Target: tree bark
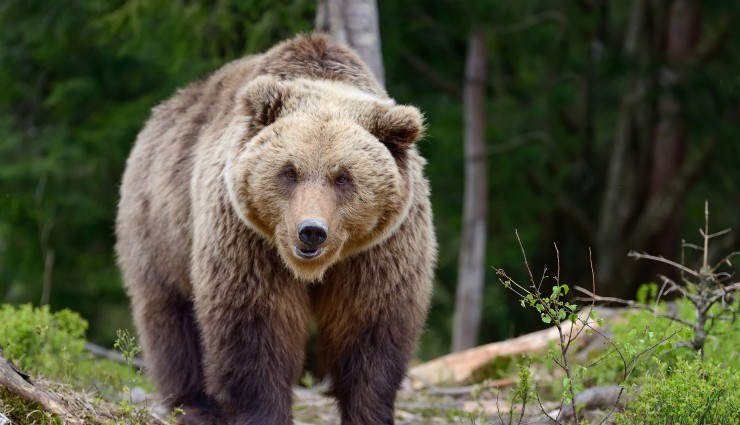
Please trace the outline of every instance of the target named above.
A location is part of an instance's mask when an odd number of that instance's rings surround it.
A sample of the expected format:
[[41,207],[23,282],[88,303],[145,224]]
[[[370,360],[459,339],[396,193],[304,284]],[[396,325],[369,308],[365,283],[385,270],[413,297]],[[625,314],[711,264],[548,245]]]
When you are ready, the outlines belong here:
[[481,316],[486,249],[488,192],[485,137],[485,88],[486,66],[486,36],[483,31],[474,30],[470,37],[466,61],[464,86],[465,130],[464,150],[465,156],[465,184],[462,238],[458,268],[458,277],[454,318],[452,351],[459,351],[476,345]]
[[[648,200],[660,196],[680,173],[686,155],[688,139],[683,121],[684,102],[672,93],[673,89],[682,83],[681,64],[690,61],[695,54],[700,28],[700,18],[698,6],[691,0],[674,0],[671,6],[665,35],[666,43],[665,52],[666,66],[662,69],[661,88],[663,92],[659,100],[657,109],[658,121],[654,142],[652,146],[650,174],[648,180]],[[677,204],[656,228],[656,234],[651,238],[647,247],[649,253],[677,259],[681,240],[681,225],[683,214],[681,202]],[[658,275],[675,276],[675,270],[661,263],[650,262],[643,265],[642,274],[637,278],[643,281],[655,281]]]
[[381,86],[385,86],[384,70],[381,52],[381,41],[379,29],[377,4],[375,0],[318,0],[315,27],[316,31],[328,33],[335,41],[347,44],[357,52],[361,58],[370,68]]

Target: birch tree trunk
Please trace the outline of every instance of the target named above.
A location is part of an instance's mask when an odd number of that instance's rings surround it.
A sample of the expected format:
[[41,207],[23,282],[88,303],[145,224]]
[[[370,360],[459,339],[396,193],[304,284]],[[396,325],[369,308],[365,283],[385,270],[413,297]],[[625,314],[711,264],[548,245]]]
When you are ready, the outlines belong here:
[[381,41],[378,20],[378,13],[376,0],[318,0],[315,27],[316,31],[328,33],[335,41],[347,44],[357,51],[361,58],[370,68],[381,86],[385,87],[384,72],[381,51]]
[[458,351],[476,346],[481,317],[483,291],[487,229],[487,214],[488,194],[485,131],[486,37],[484,31],[474,30],[470,36],[465,68],[465,77],[463,89],[465,120],[464,152],[465,156],[465,191],[464,195],[462,239],[458,267],[458,276],[454,317],[452,351]]

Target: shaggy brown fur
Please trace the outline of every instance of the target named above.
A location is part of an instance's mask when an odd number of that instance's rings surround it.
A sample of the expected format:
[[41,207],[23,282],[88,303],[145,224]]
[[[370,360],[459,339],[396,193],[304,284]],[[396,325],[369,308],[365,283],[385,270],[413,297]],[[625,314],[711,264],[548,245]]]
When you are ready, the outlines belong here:
[[339,404],[343,424],[392,424],[394,399],[427,314],[436,246],[431,220],[428,183],[421,172],[425,163],[414,144],[423,131],[422,117],[416,108],[396,105],[375,81],[366,67],[351,50],[315,34],[286,41],[266,53],[230,63],[205,80],[189,86],[153,110],[152,117],[139,135],[124,173],[117,223],[117,251],[150,374],[170,406],[185,406],[184,423],[290,424],[292,387],[301,373],[310,317],[317,317],[321,360]]

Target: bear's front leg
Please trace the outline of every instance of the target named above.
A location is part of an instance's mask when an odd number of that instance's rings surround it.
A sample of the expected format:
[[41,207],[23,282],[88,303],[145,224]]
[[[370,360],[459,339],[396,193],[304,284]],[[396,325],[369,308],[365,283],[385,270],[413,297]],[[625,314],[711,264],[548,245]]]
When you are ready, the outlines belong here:
[[[204,371],[207,393],[217,401],[232,425],[292,425],[292,386],[297,382],[302,368],[309,317],[309,303],[306,287],[292,278],[282,265],[273,249],[254,235],[245,235],[243,231],[229,239],[214,242],[194,251],[194,266],[195,304],[197,317],[202,333]],[[229,249],[225,249],[219,242],[228,243]]]
[[404,378],[409,358],[414,348],[426,317],[431,285],[431,266],[426,265],[423,260],[410,263],[393,257],[393,253],[375,249],[368,253],[354,257],[334,269],[324,285],[318,288],[316,304],[320,349],[320,361],[323,371],[331,377],[332,394],[338,401],[343,425],[392,425],[394,421],[394,405],[397,392]]

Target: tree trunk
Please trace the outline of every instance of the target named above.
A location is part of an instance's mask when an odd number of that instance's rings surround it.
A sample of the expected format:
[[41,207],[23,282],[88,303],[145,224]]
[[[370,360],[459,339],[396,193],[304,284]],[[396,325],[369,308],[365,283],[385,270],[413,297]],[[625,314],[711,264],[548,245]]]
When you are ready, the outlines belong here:
[[381,41],[379,29],[377,4],[375,0],[318,0],[315,27],[316,31],[328,33],[335,41],[347,44],[357,51],[361,58],[370,68],[381,86],[385,86],[384,73],[381,51]]
[[[625,246],[625,236],[629,227],[629,221],[637,207],[640,187],[640,161],[641,155],[638,147],[643,145],[644,132],[638,130],[637,116],[645,97],[649,84],[647,76],[637,75],[627,83],[627,88],[622,96],[620,116],[609,158],[603,199],[595,239],[595,270],[597,277],[597,293],[601,295],[624,296],[620,291],[624,286],[622,282],[630,276],[630,271],[624,266],[628,250],[638,248]],[[639,63],[649,60],[648,47],[650,43],[646,30],[648,0],[633,0],[623,46],[624,55]]]
[[464,152],[465,156],[465,184],[462,238],[458,268],[458,277],[454,318],[452,352],[466,349],[476,345],[481,316],[486,249],[488,192],[485,133],[485,88],[486,66],[486,36],[483,31],[474,30],[470,37],[465,68],[464,94],[465,126]]
[[[698,7],[693,0],[675,0],[671,7],[665,36],[666,42],[665,54],[666,65],[663,70],[662,87],[663,93],[658,102],[658,123],[652,150],[648,194],[648,199],[658,196],[676,177],[679,173],[685,158],[687,146],[687,136],[682,116],[684,107],[682,100],[671,93],[674,87],[680,84],[683,79],[680,68],[681,62],[687,62],[694,56],[700,29],[700,20]],[[659,228],[658,232],[649,242],[647,249],[651,254],[663,256],[677,260],[681,239],[682,205],[680,203],[669,215]],[[656,281],[658,275],[673,276],[676,270],[662,263],[646,262],[637,278],[641,281]]]
[[[595,243],[596,253],[597,292],[602,295],[624,298],[631,298],[638,286],[670,271],[651,264],[637,264],[624,258],[629,250],[644,251],[676,259],[680,242],[681,215],[681,203],[700,171],[705,166],[710,149],[700,149],[686,162],[687,136],[682,117],[684,103],[672,93],[684,80],[685,68],[697,57],[696,48],[700,27],[700,10],[695,0],[674,0],[668,3],[634,0],[627,28],[625,32],[624,54],[639,66],[643,73],[633,76],[623,97],[620,119],[610,156],[605,188]],[[661,94],[655,103],[646,95],[657,88]],[[652,63],[657,57],[664,62]]]

